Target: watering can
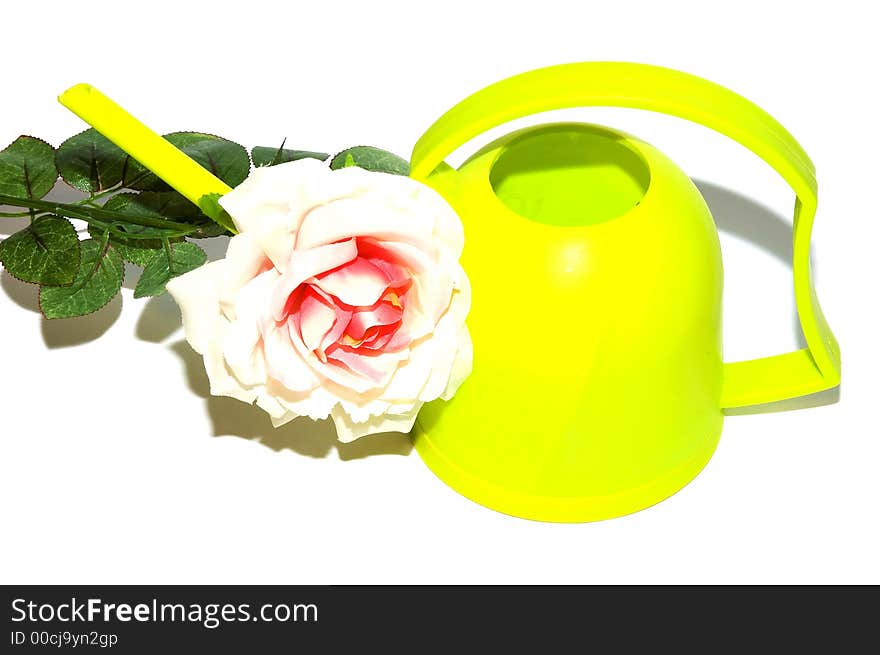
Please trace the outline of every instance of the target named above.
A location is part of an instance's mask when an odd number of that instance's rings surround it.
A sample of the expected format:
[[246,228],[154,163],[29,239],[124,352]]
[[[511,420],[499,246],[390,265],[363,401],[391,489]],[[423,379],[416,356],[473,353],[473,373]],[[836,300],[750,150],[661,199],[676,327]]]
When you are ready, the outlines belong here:
[[[818,198],[814,166],[797,141],[771,116],[741,96],[706,80],[669,69],[630,63],[578,63],[540,69],[504,80],[473,94],[438,119],[417,142],[412,154],[411,175],[438,190],[457,211],[465,227],[464,267],[471,281],[473,302],[468,324],[474,347],[474,371],[451,401],[427,404],[418,417],[413,444],[425,462],[447,484],[473,500],[505,513],[538,520],[577,522],[603,519],[635,512],[668,497],[692,480],[710,459],[722,430],[723,410],[792,398],[836,387],[840,380],[840,351],[818,303],[810,272],[810,236]],[[708,207],[692,181],[660,151],[633,136],[598,125],[567,123],[531,127],[508,134],[481,149],[456,170],[442,160],[472,138],[503,123],[543,111],[586,106],[610,106],[645,109],[681,117],[717,130],[752,150],[774,168],[795,190],[793,268],[796,303],[807,348],[780,355],[728,364],[722,361],[721,325],[722,263],[717,231]]]
[[[416,450],[432,470],[451,487],[483,505],[516,516],[547,521],[584,522],[619,516],[648,507],[675,493],[697,475],[713,454],[721,433],[724,410],[793,398],[836,387],[840,380],[840,351],[818,303],[810,272],[810,236],[818,199],[813,163],[792,136],[771,116],[744,98],[714,83],[669,69],[630,63],[578,63],[540,69],[504,80],[471,95],[437,120],[414,146],[410,175],[437,190],[457,210],[465,229],[464,267],[472,285],[473,305],[467,322],[474,346],[474,371],[452,400],[429,403],[420,412],[413,435]],[[730,363],[722,361],[721,328],[722,263],[717,231],[706,203],[690,179],[660,151],[633,136],[601,126],[577,123],[549,124],[517,131],[487,145],[456,170],[442,160],[467,141],[510,120],[550,110],[589,106],[613,106],[645,109],[689,119],[725,134],[752,150],[776,170],[795,190],[793,267],[795,296],[806,348],[776,356]],[[60,97],[64,104],[217,220],[224,219],[215,200],[231,189],[92,87],[79,85]]]

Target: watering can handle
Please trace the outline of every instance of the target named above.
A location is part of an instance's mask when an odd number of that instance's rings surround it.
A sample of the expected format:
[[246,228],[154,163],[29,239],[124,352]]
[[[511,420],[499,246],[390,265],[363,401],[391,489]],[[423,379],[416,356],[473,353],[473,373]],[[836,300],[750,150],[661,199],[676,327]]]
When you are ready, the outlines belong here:
[[508,78],[471,95],[440,117],[415,144],[411,160],[411,177],[424,181],[449,154],[472,138],[514,119],[545,111],[584,106],[611,106],[644,109],[685,118],[713,129],[737,141],[761,157],[787,181],[796,193],[793,233],[793,266],[795,299],[807,348],[779,355],[725,364],[721,404],[723,408],[741,407],[797,397],[836,387],[840,381],[840,356],[838,344],[820,308],[811,275],[810,258],[811,231],[817,205],[817,185],[813,163],[791,134],[769,114],[738,94],[707,80],[670,69],[635,63],[589,62],[547,67]]

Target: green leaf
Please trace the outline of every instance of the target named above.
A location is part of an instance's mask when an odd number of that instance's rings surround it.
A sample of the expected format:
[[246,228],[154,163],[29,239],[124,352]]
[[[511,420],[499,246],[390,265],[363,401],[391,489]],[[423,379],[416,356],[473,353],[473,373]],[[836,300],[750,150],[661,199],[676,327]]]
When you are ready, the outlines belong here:
[[[175,192],[143,192],[141,193],[124,193],[115,195],[104,204],[105,209],[118,213],[135,217],[170,218],[174,220],[183,220],[202,214],[197,207]],[[163,237],[167,232],[159,228],[141,226],[121,221],[116,223],[116,230],[111,232],[110,241],[122,258],[144,268],[163,246]],[[98,225],[90,225],[88,229],[91,236],[100,240],[106,232]],[[133,235],[139,235],[141,238],[127,238],[118,231]],[[148,235],[156,238],[143,238]]]
[[0,153],[0,194],[24,198],[39,199],[45,196],[53,187],[58,177],[55,161],[55,150],[51,145],[39,139],[28,136],[21,136]]
[[78,273],[73,284],[67,287],[42,286],[40,290],[40,306],[43,313],[48,319],[82,316],[96,311],[104,306],[119,292],[123,279],[123,265],[121,257],[112,247],[102,249],[101,244],[91,238],[80,243],[82,256]]
[[233,233],[236,229],[232,218],[219,203],[222,196],[218,193],[210,193],[202,196],[199,200],[199,206],[204,215],[209,217],[219,225]]
[[325,160],[330,156],[326,153],[307,151],[286,149],[282,147],[278,148],[264,147],[260,146],[252,148],[251,155],[255,167],[271,166],[307,158]]
[[[107,209],[134,216],[162,218],[178,222],[188,223],[198,227],[197,231],[189,235],[193,238],[209,238],[227,233],[227,228],[211,219],[197,206],[176,191],[160,192],[145,191],[138,193],[125,193],[114,196],[103,206]],[[161,236],[161,231],[154,228],[142,228],[133,230],[126,227],[126,231],[147,234],[151,229]],[[160,242],[159,244],[151,247],[162,247]],[[216,210],[222,211],[217,204]]]
[[[250,173],[250,159],[245,148],[228,140],[212,135],[193,132],[178,132],[163,136],[169,141],[231,187],[239,185]],[[167,191],[170,187],[143,167],[139,162],[130,158],[126,170],[124,183],[127,187],[140,190]]]
[[75,279],[80,263],[80,249],[78,236],[72,224],[66,219],[52,215],[45,215],[34,220],[32,224],[9,237],[0,244],[0,261],[13,277],[26,282],[54,286],[70,285]]
[[88,193],[97,193],[118,185],[122,179],[127,157],[123,151],[94,129],[89,129],[63,142],[56,152],[56,164],[61,176],[68,185]]
[[229,229],[223,225],[220,224],[213,221],[209,221],[199,225],[195,231],[187,235],[188,237],[197,239],[202,238],[210,238],[230,234]]
[[116,238],[110,237],[114,248],[122,258],[144,269],[160,252],[162,248],[151,248],[140,245],[141,243],[150,242],[147,240],[131,240],[126,244],[120,243]]
[[190,271],[204,264],[207,258],[206,253],[196,245],[188,242],[170,244],[170,259],[168,252],[159,253],[149,262],[136,286],[134,293],[135,298],[159,295],[165,291],[165,287],[168,281],[175,277]]
[[146,191],[139,193],[124,193],[115,195],[105,203],[104,208],[113,211],[133,216],[163,218],[179,222],[186,222],[196,218],[206,218],[197,206],[175,191],[154,192]]
[[334,170],[352,166],[356,166],[367,170],[407,176],[410,170],[409,163],[404,159],[388,151],[369,146],[355,146],[341,152],[334,156],[330,163],[330,168]]
[[[123,259],[144,268],[162,248],[161,231],[155,228],[146,227],[130,224],[116,223],[116,230],[123,230],[126,234],[149,235],[155,234],[157,238],[128,238],[117,231],[111,231],[110,242],[115,250]],[[100,242],[105,236],[106,230],[99,225],[90,225],[88,229],[89,235]]]

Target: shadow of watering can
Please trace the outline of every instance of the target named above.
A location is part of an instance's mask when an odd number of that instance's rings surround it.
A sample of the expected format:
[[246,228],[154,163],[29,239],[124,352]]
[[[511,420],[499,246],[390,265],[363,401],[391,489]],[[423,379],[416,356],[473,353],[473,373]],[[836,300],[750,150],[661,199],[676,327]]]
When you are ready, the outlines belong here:
[[[631,513],[665,499],[690,481],[710,459],[720,436],[724,410],[792,398],[836,387],[840,379],[839,349],[818,304],[810,273],[810,235],[818,198],[814,167],[803,149],[777,121],[746,99],[713,83],[672,70],[630,63],[579,63],[541,69],[504,80],[469,97],[442,116],[415,145],[410,174],[439,191],[459,213],[465,228],[464,266],[473,287],[473,306],[467,322],[474,342],[474,372],[451,401],[430,403],[421,410],[414,434],[415,447],[431,469],[449,485],[477,502],[513,515],[549,521],[592,521]],[[616,106],[646,109],[686,118],[719,131],[751,149],[781,174],[795,191],[793,250],[794,289],[807,348],[773,357],[723,364],[721,334],[722,263],[717,231],[704,200],[690,179],[657,149],[631,136],[601,126],[572,123],[544,125],[514,132],[486,146],[455,171],[442,160],[473,137],[510,120],[549,110],[583,106]],[[224,219],[216,200],[231,189],[92,87],[80,85],[63,94],[60,101],[217,220]]]
[[[464,267],[471,281],[474,302],[467,322],[474,342],[474,372],[451,401],[430,403],[420,412],[414,440],[418,453],[440,478],[469,498],[506,513],[534,519],[571,522],[603,519],[637,511],[668,497],[690,481],[710,459],[720,436],[724,409],[788,399],[832,388],[840,383],[840,351],[818,304],[810,273],[810,235],[818,197],[814,168],[804,150],[776,120],[741,96],[705,80],[668,69],[629,63],[579,63],[541,69],[503,80],[465,99],[433,124],[413,148],[411,175],[438,190],[458,212],[465,226]],[[717,130],[751,149],[779,172],[795,191],[793,267],[796,302],[807,348],[777,356],[732,363],[722,363],[721,328],[722,263],[717,231],[705,201],[689,178],[659,150],[627,134],[596,125],[569,123],[531,127],[509,134],[484,147],[455,171],[442,160],[470,139],[507,121],[544,111],[583,106],[614,106],[646,109],[682,117]]]

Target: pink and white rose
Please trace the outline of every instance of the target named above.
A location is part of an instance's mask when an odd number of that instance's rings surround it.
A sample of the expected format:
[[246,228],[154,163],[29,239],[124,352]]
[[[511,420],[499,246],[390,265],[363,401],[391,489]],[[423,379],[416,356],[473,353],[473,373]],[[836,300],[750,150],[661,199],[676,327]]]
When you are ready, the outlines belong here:
[[350,167],[332,171],[325,163],[308,159],[255,170],[247,180],[219,201],[240,232],[230,240],[226,257],[171,280],[167,288],[181,308],[187,341],[203,356],[213,395],[230,396],[263,408],[277,427],[298,416],[333,419],[340,441],[350,441],[373,432],[410,431],[422,403],[439,398],[449,399],[471,371],[472,349],[465,321],[470,301],[470,287],[458,260],[464,243],[461,222],[451,207],[432,189],[409,178]]

